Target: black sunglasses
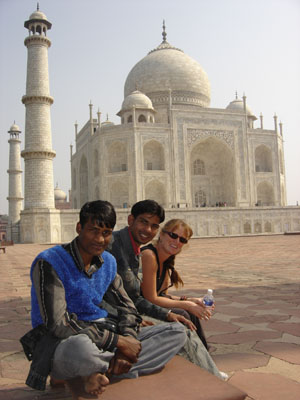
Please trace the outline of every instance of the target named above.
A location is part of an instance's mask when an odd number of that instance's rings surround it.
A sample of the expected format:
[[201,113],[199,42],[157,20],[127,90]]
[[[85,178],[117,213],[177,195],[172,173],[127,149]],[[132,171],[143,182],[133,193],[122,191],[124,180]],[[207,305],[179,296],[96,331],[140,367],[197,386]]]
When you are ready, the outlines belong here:
[[179,237],[179,241],[184,244],[188,243],[188,239],[184,238],[185,237],[180,236],[177,234],[176,233],[163,230],[161,231],[169,235],[169,237],[173,239],[178,239]]

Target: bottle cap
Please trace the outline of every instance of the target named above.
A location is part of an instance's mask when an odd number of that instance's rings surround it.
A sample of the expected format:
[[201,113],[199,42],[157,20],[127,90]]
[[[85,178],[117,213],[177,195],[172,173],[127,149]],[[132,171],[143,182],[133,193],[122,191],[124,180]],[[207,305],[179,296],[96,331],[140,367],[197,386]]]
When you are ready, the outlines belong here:
[[213,292],[213,290],[212,289],[208,289],[207,292],[207,293],[211,295]]

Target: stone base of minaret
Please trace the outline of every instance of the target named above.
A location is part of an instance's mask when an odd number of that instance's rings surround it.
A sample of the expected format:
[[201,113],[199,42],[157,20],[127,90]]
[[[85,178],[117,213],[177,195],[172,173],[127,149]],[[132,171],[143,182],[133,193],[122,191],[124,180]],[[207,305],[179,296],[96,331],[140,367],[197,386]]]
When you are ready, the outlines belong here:
[[21,243],[43,243],[52,244],[61,243],[62,239],[61,234],[61,225],[60,210],[54,209],[30,209],[21,211],[20,228]]
[[15,244],[16,243],[21,243],[20,232],[20,221],[16,222],[18,223],[13,223],[10,221],[7,226],[7,241],[11,241]]

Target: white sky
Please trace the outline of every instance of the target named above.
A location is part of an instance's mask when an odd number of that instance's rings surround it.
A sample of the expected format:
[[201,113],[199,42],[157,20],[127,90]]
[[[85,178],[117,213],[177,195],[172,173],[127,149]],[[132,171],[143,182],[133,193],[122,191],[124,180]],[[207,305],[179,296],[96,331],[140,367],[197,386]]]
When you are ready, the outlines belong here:
[[[241,98],[244,92],[247,97],[247,103],[258,118],[261,112],[264,116],[264,129],[274,129],[273,115],[275,111],[283,125],[288,204],[295,205],[300,199],[300,167],[299,163],[300,137],[300,0],[105,0],[40,0],[40,9],[53,25],[47,36],[53,41],[49,51],[50,94],[55,98],[51,108],[53,149],[58,153],[54,161],[54,182],[67,193],[70,187],[70,143],[74,144],[74,123],[78,120],[79,130],[89,118],[89,101],[94,104],[94,118],[99,107],[104,121],[107,113],[110,120],[119,124],[119,118],[115,115],[122,105],[124,83],[131,68],[151,50],[162,42],[162,20],[166,20],[167,40],[200,63],[207,73],[211,84],[211,107],[225,108],[234,98],[236,90]],[[8,168],[9,136],[7,132],[14,121],[21,127],[21,150],[24,146],[25,108],[20,99],[25,94],[27,50],[23,43],[28,33],[23,24],[36,9],[37,2],[32,0],[0,0],[0,214],[8,212]],[[260,127],[257,120],[255,127]]]

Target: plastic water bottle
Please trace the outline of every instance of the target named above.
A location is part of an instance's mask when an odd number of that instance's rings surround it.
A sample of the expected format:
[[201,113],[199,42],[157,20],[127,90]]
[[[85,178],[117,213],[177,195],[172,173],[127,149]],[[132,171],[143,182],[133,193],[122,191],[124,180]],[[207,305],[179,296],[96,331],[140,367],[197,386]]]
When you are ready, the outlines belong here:
[[203,303],[207,309],[212,310],[212,307],[214,303],[213,290],[208,288],[207,293],[203,298]]

